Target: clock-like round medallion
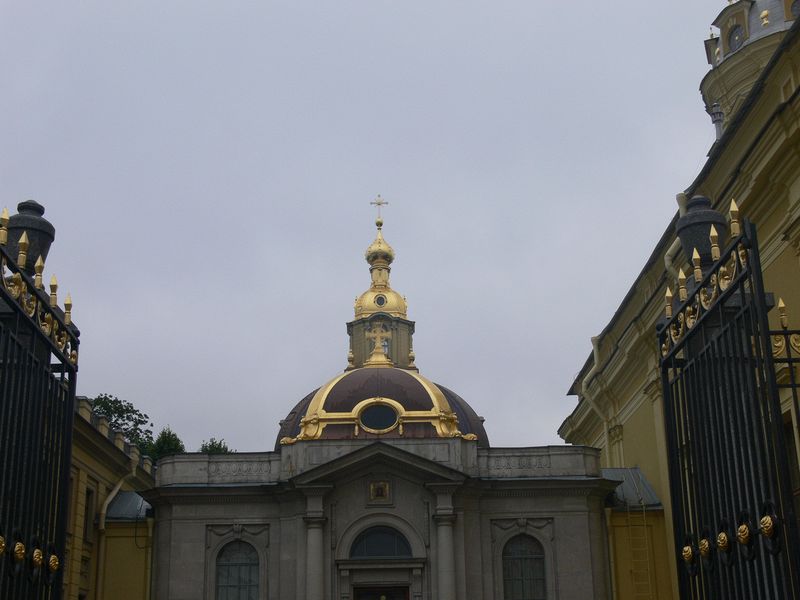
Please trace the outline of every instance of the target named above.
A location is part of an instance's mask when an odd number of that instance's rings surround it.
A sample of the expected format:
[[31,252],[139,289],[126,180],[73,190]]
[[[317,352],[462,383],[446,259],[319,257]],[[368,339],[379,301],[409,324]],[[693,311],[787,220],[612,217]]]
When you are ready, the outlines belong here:
[[740,25],[736,24],[730,31],[728,37],[728,44],[731,52],[735,52],[741,48],[744,42],[745,36],[744,28]]
[[794,0],[794,1],[791,6],[791,12],[794,18],[800,17],[800,0]]
[[379,295],[375,297],[375,303],[379,306],[383,306],[385,305],[387,301],[386,297],[382,295]]

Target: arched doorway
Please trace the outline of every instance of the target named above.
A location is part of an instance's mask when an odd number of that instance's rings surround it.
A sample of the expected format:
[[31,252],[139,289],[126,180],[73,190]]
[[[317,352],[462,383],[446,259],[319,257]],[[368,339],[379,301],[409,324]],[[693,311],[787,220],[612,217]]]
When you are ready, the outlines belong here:
[[415,539],[412,544],[405,533],[408,527],[399,522],[397,528],[390,518],[364,523],[354,524],[343,537],[342,557],[337,561],[340,578],[341,597],[356,600],[411,600],[422,596],[422,578],[425,559],[420,540]]

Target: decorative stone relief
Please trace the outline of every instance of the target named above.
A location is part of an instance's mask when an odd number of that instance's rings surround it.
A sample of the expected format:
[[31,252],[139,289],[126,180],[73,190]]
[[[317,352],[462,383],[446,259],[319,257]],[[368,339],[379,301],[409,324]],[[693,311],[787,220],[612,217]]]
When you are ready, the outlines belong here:
[[206,548],[209,549],[218,545],[220,541],[224,539],[237,540],[247,539],[257,541],[263,547],[269,546],[268,524],[243,523],[235,521],[230,524],[208,525],[206,529]]
[[531,471],[546,470],[551,467],[551,459],[549,454],[503,454],[490,456],[488,464],[491,475],[496,476],[507,477],[524,476],[530,474]]
[[623,427],[620,423],[609,428],[609,438],[612,443],[617,443],[622,441],[623,437]]
[[496,519],[491,520],[491,537],[493,545],[499,537],[508,537],[503,534],[515,529],[520,534],[531,533],[531,530],[539,530],[539,537],[543,536],[551,542],[554,538],[553,518],[534,518],[520,517],[518,518]]
[[268,481],[271,470],[271,463],[268,461],[213,461],[208,465],[209,483],[236,481]]

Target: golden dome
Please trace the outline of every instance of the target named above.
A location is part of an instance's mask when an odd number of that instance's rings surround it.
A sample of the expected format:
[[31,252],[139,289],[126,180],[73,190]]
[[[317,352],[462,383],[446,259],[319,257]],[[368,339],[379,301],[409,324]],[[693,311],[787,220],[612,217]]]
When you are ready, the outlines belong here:
[[372,265],[379,261],[383,261],[388,265],[392,263],[395,257],[394,249],[385,241],[382,235],[382,230],[383,220],[379,217],[376,221],[377,230],[377,234],[375,239],[365,252],[365,257],[368,263]]
[[394,249],[387,243],[382,234],[383,221],[380,217],[376,220],[377,234],[375,239],[365,252],[365,257],[370,266],[370,270],[372,281],[371,287],[357,298],[354,305],[356,319],[367,317],[377,313],[384,313],[396,317],[407,318],[407,303],[402,295],[391,289],[389,282],[390,266],[395,257]]
[[420,438],[460,438],[468,440],[478,440],[480,445],[488,445],[488,439],[480,419],[460,396],[412,371],[394,368],[365,367],[346,372],[336,377],[304,398],[283,423],[278,444],[284,445],[306,440],[331,439]]
[[383,289],[377,289],[371,288],[359,296],[355,302],[355,318],[358,319],[370,316],[377,313],[383,313],[402,318],[407,318],[407,303],[405,299],[401,294],[387,287]]

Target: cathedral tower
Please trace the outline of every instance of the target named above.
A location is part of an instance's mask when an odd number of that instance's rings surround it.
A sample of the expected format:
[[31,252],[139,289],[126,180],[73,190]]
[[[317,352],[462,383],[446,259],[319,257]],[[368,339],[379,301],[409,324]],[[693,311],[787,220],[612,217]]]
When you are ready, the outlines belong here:
[[707,59],[712,68],[701,82],[700,88],[706,108],[717,128],[717,138],[739,109],[775,51],[783,36],[800,14],[800,0],[733,0],[721,11],[713,23],[712,33],[705,43]]

